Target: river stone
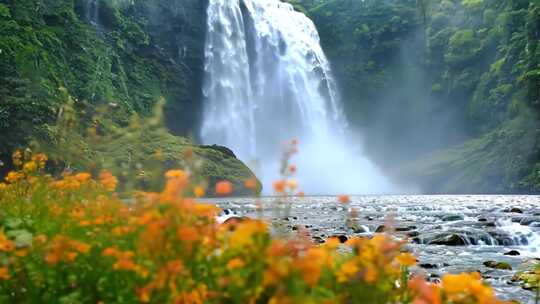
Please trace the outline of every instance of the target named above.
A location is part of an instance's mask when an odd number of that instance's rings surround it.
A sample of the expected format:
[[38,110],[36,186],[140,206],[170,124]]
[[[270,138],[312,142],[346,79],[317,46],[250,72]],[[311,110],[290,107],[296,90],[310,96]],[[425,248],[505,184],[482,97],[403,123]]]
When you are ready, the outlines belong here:
[[438,268],[436,264],[424,263],[418,264],[419,267],[426,269],[433,269]]
[[490,268],[502,270],[512,270],[512,269],[511,265],[505,262],[487,261],[483,263],[484,266]]
[[333,236],[333,237],[338,239],[340,242],[341,243],[346,243],[348,241],[348,237],[344,235],[335,235],[337,236]]
[[417,231],[411,231],[405,234],[409,237],[416,237],[420,235],[421,234]]
[[430,241],[429,240],[428,244],[433,245],[438,245],[457,246],[464,246],[468,244],[466,242],[460,235],[456,234],[440,234]]
[[381,233],[386,231],[387,229],[388,228],[384,225],[381,225],[377,227],[375,231],[377,233]]
[[520,208],[514,207],[510,208],[508,208],[504,210],[504,212],[511,213],[523,213],[523,212]]
[[464,216],[459,214],[454,214],[452,215],[446,215],[442,217],[442,220],[445,221],[455,221],[464,220]]
[[538,289],[538,286],[540,286],[540,275],[536,273],[533,271],[523,271],[525,272],[520,272],[516,274],[511,278],[511,282],[516,282],[520,284],[523,289],[529,290],[533,290]]
[[365,233],[369,232],[364,226],[358,225],[354,225],[352,228],[353,232],[356,233]]
[[519,256],[520,254],[520,252],[516,250],[511,250],[511,251],[504,253],[504,255],[511,256]]
[[417,227],[415,226],[409,226],[405,227],[396,227],[395,230],[397,232],[405,232],[417,229]]
[[522,225],[529,226],[535,223],[540,223],[540,217],[523,217],[525,218],[520,218],[522,219],[518,222]]

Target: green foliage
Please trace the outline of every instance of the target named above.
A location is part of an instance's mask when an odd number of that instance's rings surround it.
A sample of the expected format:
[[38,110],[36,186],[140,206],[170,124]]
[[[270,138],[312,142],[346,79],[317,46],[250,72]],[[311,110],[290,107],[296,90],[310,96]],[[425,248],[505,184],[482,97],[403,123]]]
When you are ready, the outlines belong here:
[[[320,0],[310,5],[305,4],[319,29],[322,43],[342,84],[346,112],[352,122],[365,127],[369,150],[381,164],[410,162],[416,160],[413,164],[427,163],[420,168],[429,172],[435,170],[438,175],[430,175],[431,183],[420,171],[416,171],[427,191],[441,191],[445,189],[468,191],[475,187],[484,191],[516,191],[520,189],[539,190],[534,168],[540,161],[540,149],[536,146],[535,121],[539,120],[540,98],[540,14],[540,2],[531,0],[509,1],[485,0],[446,0],[414,1],[400,0],[378,1],[342,1]],[[421,155],[431,155],[436,151],[457,152],[450,162],[434,163]],[[476,148],[488,138],[495,138],[495,134],[509,137],[503,140],[505,148],[491,139],[493,150]],[[523,145],[517,126],[530,128],[525,132],[531,144]],[[460,165],[455,171],[451,162],[470,165],[472,170]],[[488,170],[477,167],[485,162],[477,162],[483,156]],[[499,168],[486,164],[500,162]],[[510,122],[528,121],[527,125]],[[509,155],[520,155],[519,161]],[[509,157],[500,157],[499,152]]]

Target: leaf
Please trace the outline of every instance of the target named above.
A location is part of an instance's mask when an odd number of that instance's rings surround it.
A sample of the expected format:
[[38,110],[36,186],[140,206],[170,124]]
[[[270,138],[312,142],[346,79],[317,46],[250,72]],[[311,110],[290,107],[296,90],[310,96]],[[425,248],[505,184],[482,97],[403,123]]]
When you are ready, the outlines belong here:
[[18,229],[20,230],[12,230],[7,232],[6,235],[10,238],[14,239],[16,247],[20,248],[23,247],[28,247],[32,244],[33,238],[33,234],[27,230],[23,229]]

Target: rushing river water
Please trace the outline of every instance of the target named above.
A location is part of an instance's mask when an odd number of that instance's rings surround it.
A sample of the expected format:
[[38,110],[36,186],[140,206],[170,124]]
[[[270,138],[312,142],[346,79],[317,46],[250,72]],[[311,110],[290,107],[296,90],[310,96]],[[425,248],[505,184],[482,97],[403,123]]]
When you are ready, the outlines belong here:
[[[258,217],[283,223],[286,229],[293,231],[299,226],[307,227],[316,242],[321,242],[331,236],[373,235],[383,225],[394,227],[392,233],[399,238],[408,238],[409,247],[419,258],[417,271],[423,272],[433,280],[437,280],[441,274],[480,271],[485,280],[495,288],[499,296],[504,299],[516,299],[523,303],[534,303],[534,293],[523,289],[518,284],[510,282],[512,276],[526,265],[540,259],[540,196],[361,196],[351,197],[351,203],[345,205],[338,203],[335,197],[318,197],[294,197],[278,200],[284,201],[287,208],[275,209],[278,199],[269,197],[258,200],[262,208],[257,209],[257,200],[252,198],[232,198],[212,200],[224,210],[223,219],[232,216]],[[508,262],[514,270],[500,270],[488,268],[482,264],[487,261]],[[357,215],[347,223],[351,209],[356,210]],[[512,250],[519,252],[518,256],[505,255]]]

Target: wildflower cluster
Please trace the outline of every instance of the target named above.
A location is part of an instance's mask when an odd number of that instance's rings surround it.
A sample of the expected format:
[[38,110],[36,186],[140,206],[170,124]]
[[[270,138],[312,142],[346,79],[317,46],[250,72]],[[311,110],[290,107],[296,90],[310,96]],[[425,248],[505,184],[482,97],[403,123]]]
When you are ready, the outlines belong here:
[[[409,278],[407,269],[417,261],[411,254],[402,252],[404,244],[383,233],[371,238],[353,238],[344,245],[334,238],[319,246],[304,236],[286,239],[271,237],[269,223],[258,220],[248,220],[225,224],[216,223],[218,208],[214,205],[199,203],[196,198],[204,195],[207,188],[195,182],[189,171],[177,170],[167,172],[165,188],[159,193],[137,193],[128,201],[122,201],[114,192],[117,182],[115,177],[104,171],[96,177],[86,173],[66,174],[57,179],[42,173],[46,157],[41,156],[20,162],[21,170],[9,174],[0,191],[0,208],[2,212],[0,232],[0,302],[9,303],[275,303],[498,303],[491,288],[485,286],[476,274],[443,277],[441,285],[431,285],[419,277]],[[220,181],[215,187],[215,194],[232,193],[232,184]],[[245,185],[258,186],[248,180]],[[288,164],[287,171],[296,170]]]

